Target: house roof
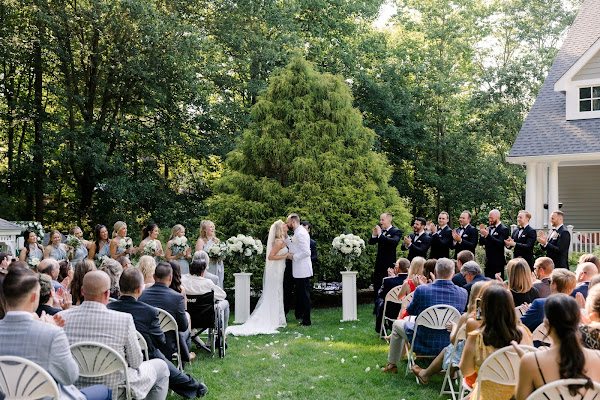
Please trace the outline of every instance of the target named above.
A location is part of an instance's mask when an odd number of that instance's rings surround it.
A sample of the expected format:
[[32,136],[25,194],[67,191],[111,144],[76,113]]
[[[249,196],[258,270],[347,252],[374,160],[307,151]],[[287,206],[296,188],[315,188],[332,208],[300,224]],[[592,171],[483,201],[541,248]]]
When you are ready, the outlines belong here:
[[23,229],[21,226],[0,218],[0,231],[22,231]]
[[600,118],[566,121],[566,114],[565,93],[554,91],[554,85],[586,52],[600,37],[600,0],[585,0],[573,24],[570,28],[567,37],[558,53],[542,87],[517,137],[509,154],[508,158],[525,157],[532,157],[567,154],[600,153]]

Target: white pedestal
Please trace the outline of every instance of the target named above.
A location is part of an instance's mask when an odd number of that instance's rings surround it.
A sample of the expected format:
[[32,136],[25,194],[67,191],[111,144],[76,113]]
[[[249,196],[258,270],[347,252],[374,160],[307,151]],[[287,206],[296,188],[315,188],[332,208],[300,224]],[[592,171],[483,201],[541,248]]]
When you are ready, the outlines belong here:
[[250,313],[250,278],[253,273],[245,273],[241,272],[239,273],[234,273],[235,281],[235,318],[234,323],[243,323],[248,320]]
[[342,279],[342,296],[343,314],[343,318],[340,322],[349,321],[353,321],[357,320],[357,300],[356,281],[357,271],[341,271]]

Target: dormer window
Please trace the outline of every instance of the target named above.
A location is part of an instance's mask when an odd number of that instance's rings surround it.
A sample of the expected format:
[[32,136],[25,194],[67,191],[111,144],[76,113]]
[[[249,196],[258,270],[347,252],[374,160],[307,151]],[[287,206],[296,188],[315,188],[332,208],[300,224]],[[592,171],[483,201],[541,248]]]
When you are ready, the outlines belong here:
[[579,111],[582,112],[596,111],[600,111],[600,86],[590,86],[586,87],[579,87]]

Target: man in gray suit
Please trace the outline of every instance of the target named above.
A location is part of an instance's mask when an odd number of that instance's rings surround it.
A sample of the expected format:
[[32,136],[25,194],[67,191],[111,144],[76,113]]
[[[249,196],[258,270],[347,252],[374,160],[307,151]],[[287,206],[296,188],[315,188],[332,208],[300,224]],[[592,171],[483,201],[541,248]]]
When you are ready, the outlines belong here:
[[60,393],[60,399],[75,399],[79,400],[90,399],[112,399],[111,392],[108,387],[99,385],[88,387],[80,391],[72,384],[77,380],[79,373],[78,367],[71,354],[67,337],[64,332],[59,326],[64,324],[64,319],[58,317],[54,318],[44,315],[41,320],[37,320],[33,313],[38,307],[40,287],[37,275],[29,269],[21,268],[15,268],[7,273],[2,284],[2,288],[7,313],[4,319],[0,320],[0,356],[18,356],[38,364],[52,376],[58,385]]

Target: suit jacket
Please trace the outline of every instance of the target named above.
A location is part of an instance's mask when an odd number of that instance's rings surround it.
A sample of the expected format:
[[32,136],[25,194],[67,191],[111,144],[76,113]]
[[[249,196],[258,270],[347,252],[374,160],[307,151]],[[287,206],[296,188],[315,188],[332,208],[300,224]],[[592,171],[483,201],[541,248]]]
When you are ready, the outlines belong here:
[[494,231],[486,237],[480,236],[480,245],[486,246],[485,247],[486,262],[485,263],[486,269],[495,270],[498,272],[503,269],[506,264],[504,253],[505,245],[504,241],[509,238],[509,229],[501,223],[494,229]]
[[544,298],[549,296],[551,294],[551,290],[549,280],[550,282],[550,278],[546,277],[548,278],[544,278],[540,281],[535,282],[533,285],[538,291],[539,295],[540,298]]
[[[478,230],[474,227],[472,225],[468,224],[463,231],[461,235],[462,241],[454,243],[452,240],[452,247],[455,251],[454,258],[457,258],[458,253],[464,250],[468,250],[475,254],[475,250],[478,242]],[[456,233],[460,233],[460,227],[455,229]]]
[[286,237],[286,242],[289,252],[293,254],[292,265],[292,273],[294,278],[308,278],[313,276],[313,271],[311,259],[310,236],[304,227],[300,225],[294,231],[293,241],[290,237]]
[[415,257],[419,256],[427,259],[427,252],[431,244],[431,237],[425,232],[422,233],[415,242],[415,233],[410,234],[409,236],[412,241],[411,246],[407,247],[402,243],[401,250],[408,250],[409,252],[407,258],[410,262]]
[[79,369],[70,352],[68,339],[63,329],[34,319],[32,315],[10,313],[0,320],[0,356],[16,356],[25,358],[38,364],[52,376],[58,385],[60,393],[60,399],[69,399],[86,400],[85,396],[73,385],[79,376]]
[[521,322],[532,332],[543,322],[545,315],[544,309],[546,298],[536,298],[531,304],[529,308],[526,312],[521,318]]
[[382,279],[387,276],[387,269],[393,267],[396,261],[396,250],[402,236],[402,231],[392,225],[388,230],[377,237],[371,237],[369,241],[371,245],[377,244],[378,247],[375,264],[375,270],[373,276],[374,289],[379,288],[382,283]]
[[541,246],[546,249],[547,256],[553,260],[555,268],[564,268],[568,269],[568,253],[570,245],[571,239],[569,231],[562,224],[557,231],[557,235],[547,242],[546,246]]
[[[467,291],[455,285],[449,280],[441,280],[439,279],[430,284],[418,286],[414,292],[413,299],[407,308],[408,314],[416,316],[429,307],[434,305],[443,304],[453,306],[459,311],[464,310],[467,302]],[[449,332],[446,330],[436,330],[420,327],[418,332],[413,351],[418,354],[437,355],[449,344]],[[414,322],[406,322],[404,326],[407,336],[411,341],[414,330]]]
[[394,287],[402,285],[407,278],[408,274],[406,273],[401,273],[394,277],[387,277],[383,279],[383,282],[378,292],[378,297],[385,300],[385,298],[389,291],[393,289]]
[[587,282],[583,282],[579,283],[570,295],[574,298],[576,298],[576,294],[578,293],[582,293],[583,297],[587,300],[587,296],[590,282],[589,281]]
[[523,228],[520,238],[519,235],[519,231],[518,229],[513,232],[511,236],[515,242],[514,251],[514,257],[521,257],[526,260],[532,271],[534,264],[534,255],[533,253],[535,244],[537,241],[537,233],[535,229],[528,225]]
[[433,258],[437,259],[444,258],[449,258],[450,250],[453,243],[452,233],[452,229],[446,225],[443,229],[431,234],[431,243],[430,247],[431,249],[429,258]]

